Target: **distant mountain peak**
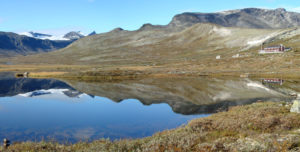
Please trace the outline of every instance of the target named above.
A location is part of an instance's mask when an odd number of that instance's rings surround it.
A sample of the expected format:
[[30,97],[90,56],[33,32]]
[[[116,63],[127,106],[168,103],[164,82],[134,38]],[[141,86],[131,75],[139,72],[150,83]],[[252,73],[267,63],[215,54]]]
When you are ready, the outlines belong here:
[[65,34],[63,38],[69,39],[72,40],[76,40],[81,38],[85,36],[79,31],[75,32],[77,31],[72,31],[70,32],[66,34]]
[[277,8],[276,11],[285,12],[287,12],[285,8]]
[[286,11],[286,9],[282,8],[274,9],[248,8],[243,8],[245,9],[240,9],[224,11],[215,13],[184,13],[176,15],[168,25],[170,27],[186,27],[191,26],[198,23],[211,23],[216,24],[227,27],[255,28],[266,29],[275,29],[295,27],[300,26],[300,13]]
[[124,31],[124,29],[119,27],[114,29],[110,32],[117,32]]
[[94,31],[89,34],[87,35],[90,36],[98,34],[96,32],[96,31]]
[[147,24],[143,24],[141,28],[138,30],[153,30],[151,29],[155,28],[155,26],[149,23],[145,23]]

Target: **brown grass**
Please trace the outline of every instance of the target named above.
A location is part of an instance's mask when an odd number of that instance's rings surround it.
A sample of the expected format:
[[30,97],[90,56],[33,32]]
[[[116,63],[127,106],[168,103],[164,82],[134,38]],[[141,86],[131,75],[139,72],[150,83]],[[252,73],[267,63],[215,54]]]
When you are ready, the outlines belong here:
[[29,75],[29,77],[41,77],[39,78],[48,77],[59,77],[67,73],[68,72],[31,72]]
[[189,124],[193,129],[198,130],[198,129],[206,131],[215,131],[213,130],[225,131],[223,130],[241,133],[246,132],[252,131],[266,133],[271,133],[275,131],[282,130],[290,130],[296,128],[300,126],[300,114],[290,113],[289,109],[284,106],[277,107],[272,103],[262,103],[260,104],[255,104],[247,106],[241,106],[235,107],[231,109],[227,112],[222,112],[216,115],[214,115],[208,118],[196,120],[191,121]]

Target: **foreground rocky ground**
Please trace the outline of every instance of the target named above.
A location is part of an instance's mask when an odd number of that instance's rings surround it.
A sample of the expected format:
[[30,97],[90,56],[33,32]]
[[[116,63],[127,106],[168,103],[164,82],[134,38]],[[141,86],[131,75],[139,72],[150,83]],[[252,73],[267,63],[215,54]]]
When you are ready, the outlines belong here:
[[283,102],[279,103],[269,102],[263,103],[255,103],[251,105],[233,107],[228,111],[215,114],[205,118],[202,118],[191,121],[188,125],[172,130],[163,131],[147,138],[131,140],[123,140],[112,142],[108,140],[100,140],[89,143],[85,143],[83,142],[71,145],[63,145],[51,142],[41,142],[37,143],[33,142],[14,143],[6,150],[0,148],[0,151],[6,151],[10,152],[15,151],[97,151],[169,151],[195,151],[199,152],[204,151],[272,151],[276,152],[287,151],[300,151],[300,114],[290,112],[291,104]]

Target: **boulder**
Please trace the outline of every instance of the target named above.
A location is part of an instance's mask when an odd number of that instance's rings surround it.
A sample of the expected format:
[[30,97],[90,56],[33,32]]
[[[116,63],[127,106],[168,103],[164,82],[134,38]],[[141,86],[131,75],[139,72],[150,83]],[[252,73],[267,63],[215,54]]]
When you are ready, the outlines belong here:
[[300,113],[300,100],[294,100],[293,103],[292,108],[291,106],[290,112],[296,113]]

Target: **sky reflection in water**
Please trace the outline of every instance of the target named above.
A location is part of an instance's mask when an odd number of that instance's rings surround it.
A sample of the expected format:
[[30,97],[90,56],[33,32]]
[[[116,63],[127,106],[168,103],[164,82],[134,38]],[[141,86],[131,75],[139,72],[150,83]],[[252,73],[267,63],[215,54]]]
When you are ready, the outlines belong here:
[[201,117],[207,115],[192,115],[188,116],[174,113],[168,104],[153,104],[149,106],[145,106],[137,100],[133,99],[124,100],[120,104],[103,97],[93,97],[86,94],[81,94],[76,97],[70,98],[63,93],[61,88],[50,94],[46,93],[38,96],[28,97],[24,94],[10,97],[0,97],[0,138],[8,138],[14,141],[38,140],[47,139],[53,139],[62,142],[75,142],[81,140],[91,140],[103,138],[117,139],[124,138],[135,138],[149,136],[156,132],[177,127],[185,123],[194,118]]

